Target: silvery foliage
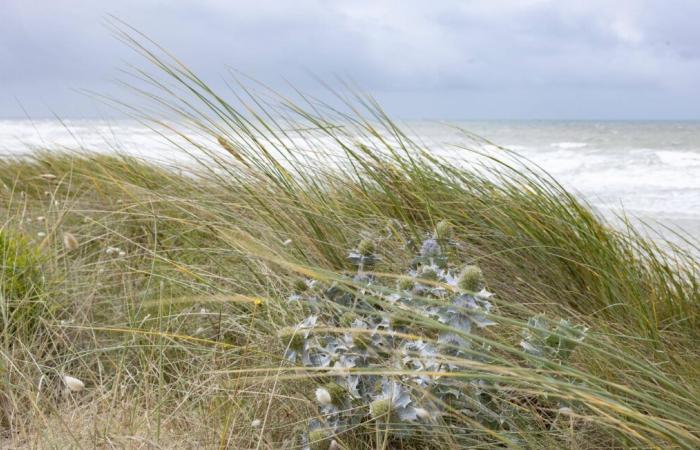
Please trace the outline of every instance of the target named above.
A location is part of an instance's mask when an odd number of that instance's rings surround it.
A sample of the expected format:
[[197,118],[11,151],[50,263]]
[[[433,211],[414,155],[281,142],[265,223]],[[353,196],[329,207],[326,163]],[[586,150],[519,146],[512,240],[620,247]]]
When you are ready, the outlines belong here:
[[543,365],[548,362],[558,362],[568,359],[575,348],[584,339],[587,328],[580,325],[572,325],[566,320],[562,319],[552,331],[543,315],[538,315],[529,319],[527,328],[523,332],[523,339],[520,343],[520,345],[526,353],[542,358],[538,365]]
[[[307,367],[324,368],[334,381],[328,389],[332,401],[318,404],[322,422],[317,419],[311,421],[309,431],[327,430],[328,435],[341,432],[370,417],[392,423],[391,433],[409,434],[421,424],[427,424],[443,416],[448,409],[467,415],[490,427],[504,424],[506,411],[499,408],[491,394],[498,388],[493,383],[477,379],[468,382],[453,376],[441,376],[440,373],[468,372],[459,362],[467,360],[489,363],[489,347],[471,339],[481,329],[498,324],[488,317],[493,307],[489,299],[494,295],[484,289],[478,292],[462,292],[458,286],[458,275],[443,251],[446,241],[430,238],[424,241],[407,274],[411,282],[387,289],[368,270],[379,260],[378,256],[350,252],[348,259],[358,267],[351,284],[354,290],[335,284],[323,287],[314,282],[309,283],[313,288],[303,293],[290,296],[289,302],[302,304],[311,314],[296,326],[285,356],[290,361]],[[526,352],[538,356],[565,359],[583,338],[585,330],[562,321],[554,332],[549,331],[543,316],[531,318],[521,345]],[[337,305],[346,312],[326,318],[323,327],[341,327],[349,329],[346,333],[313,332],[322,322],[320,305],[325,301]],[[447,327],[435,332],[423,331],[425,338],[408,339],[396,333],[414,334],[425,327],[417,327],[404,317],[435,320]],[[364,300],[371,297],[380,298],[392,306],[388,307],[375,306]],[[395,369],[400,375],[390,377],[380,374],[388,369]],[[307,435],[304,439],[305,448],[310,448]]]

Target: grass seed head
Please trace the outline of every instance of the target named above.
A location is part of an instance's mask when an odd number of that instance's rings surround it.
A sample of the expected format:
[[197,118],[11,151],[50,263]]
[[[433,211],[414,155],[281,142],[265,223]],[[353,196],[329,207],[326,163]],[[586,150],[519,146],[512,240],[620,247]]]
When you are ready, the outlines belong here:
[[75,236],[72,233],[68,232],[64,232],[63,235],[63,242],[64,246],[67,251],[72,251],[76,250],[79,246],[79,242]]
[[79,379],[68,375],[63,375],[63,381],[69,391],[76,392],[83,390],[85,386],[83,382]]
[[332,403],[332,399],[331,395],[327,389],[323,387],[321,387],[316,389],[315,394],[317,402],[322,405],[329,405]]
[[416,415],[419,419],[423,420],[427,420],[430,419],[430,414],[426,409],[422,408],[418,407],[420,408],[415,408]]

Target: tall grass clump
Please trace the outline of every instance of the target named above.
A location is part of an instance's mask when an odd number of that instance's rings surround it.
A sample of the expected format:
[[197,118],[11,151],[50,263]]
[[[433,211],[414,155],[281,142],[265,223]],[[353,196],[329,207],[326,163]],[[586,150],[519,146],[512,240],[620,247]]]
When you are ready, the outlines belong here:
[[42,295],[56,306],[38,316],[46,332],[42,342],[19,336],[0,355],[5,380],[3,436],[11,446],[42,447],[291,448],[329,449],[510,447],[517,448],[698,448],[700,418],[698,352],[698,265],[690,239],[685,249],[649,240],[632,226],[614,228],[540,169],[504,149],[488,151],[467,134],[447,159],[407,133],[368,96],[333,92],[328,104],[301,94],[293,101],[256,84],[236,82],[226,94],[218,92],[146,38],[120,24],[114,31],[157,69],[137,69],[130,85],[148,104],[112,98],[113,103],[158,131],[189,161],[180,165],[156,164],[121,155],[38,152],[29,157],[0,160],[0,209],[6,234],[29,236],[25,244],[41,253]]

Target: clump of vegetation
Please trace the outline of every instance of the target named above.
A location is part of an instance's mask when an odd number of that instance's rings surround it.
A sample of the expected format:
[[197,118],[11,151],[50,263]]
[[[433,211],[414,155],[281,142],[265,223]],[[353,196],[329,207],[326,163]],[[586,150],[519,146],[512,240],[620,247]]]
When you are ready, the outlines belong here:
[[44,305],[41,295],[43,289],[44,281],[39,250],[28,239],[19,234],[0,229],[0,322],[2,334],[16,337],[19,332],[30,333],[35,330],[38,324]]
[[[293,363],[300,362],[333,380],[315,389],[320,417],[311,420],[309,431],[301,440],[314,448],[344,433],[353,432],[363,423],[381,424],[383,434],[390,439],[410,440],[437,427],[443,432],[451,429],[456,442],[470,443],[474,437],[465,432],[460,417],[467,416],[484,428],[502,432],[517,429],[516,423],[527,420],[524,413],[512,407],[516,395],[508,396],[509,388],[505,383],[495,381],[488,369],[477,370],[471,363],[494,364],[497,360],[490,345],[478,338],[479,330],[499,325],[489,317],[493,306],[489,301],[493,294],[485,290],[483,273],[477,266],[469,265],[459,270],[441,258],[442,268],[432,259],[443,254],[446,236],[443,228],[443,246],[429,238],[422,243],[420,257],[423,264],[408,271],[407,275],[415,281],[398,291],[384,285],[378,277],[365,273],[378,259],[373,255],[375,247],[360,243],[360,250],[350,253],[349,259],[358,265],[357,275],[346,280],[346,295],[333,295],[338,286],[326,288],[323,297],[294,294],[287,301],[302,304],[311,314],[297,325],[286,356]],[[586,329],[562,320],[555,330],[549,330],[543,314],[529,319],[521,347],[535,356],[560,364],[568,360],[577,344],[584,340]],[[330,314],[319,314],[319,305],[325,300],[331,303]],[[560,399],[556,407],[573,411],[573,406]],[[342,330],[331,333],[315,330],[329,327]],[[397,375],[387,375],[385,371],[396,371]],[[350,312],[352,323],[345,319]],[[365,258],[358,260],[357,252]]]

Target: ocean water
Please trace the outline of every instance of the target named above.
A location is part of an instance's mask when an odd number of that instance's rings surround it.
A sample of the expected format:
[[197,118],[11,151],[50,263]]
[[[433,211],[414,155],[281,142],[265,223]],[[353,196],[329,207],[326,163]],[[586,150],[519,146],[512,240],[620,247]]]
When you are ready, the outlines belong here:
[[[496,121],[488,122],[404,122],[409,134],[429,144],[432,149],[445,156],[464,157],[466,152],[453,145],[467,142],[463,130],[476,134],[496,144],[514,150],[532,161],[613,221],[617,213],[623,211],[637,220],[651,224],[667,238],[680,242],[666,227],[683,230],[696,239],[700,239],[700,122],[679,122]],[[25,153],[36,147],[65,148],[80,148],[106,152],[118,150],[159,161],[170,161],[187,158],[157,133],[136,122],[87,120],[61,122],[54,120],[33,121],[15,120],[0,120],[0,157]]]
[[[513,150],[534,162],[569,189],[578,194],[602,214],[613,220],[618,213],[623,211],[634,220],[647,223],[672,241],[682,242],[664,227],[683,231],[700,240],[700,121],[675,122],[566,121],[521,121],[516,122],[464,122],[451,124],[483,137],[496,144]],[[416,135],[429,136],[434,140],[448,142],[459,138],[462,133],[455,130],[437,129],[434,124],[417,123],[413,128]]]

